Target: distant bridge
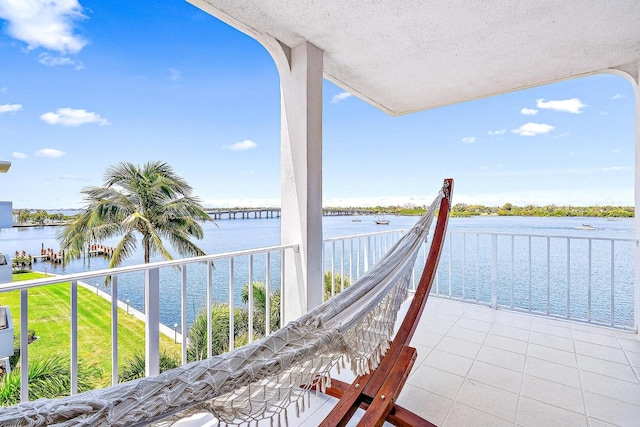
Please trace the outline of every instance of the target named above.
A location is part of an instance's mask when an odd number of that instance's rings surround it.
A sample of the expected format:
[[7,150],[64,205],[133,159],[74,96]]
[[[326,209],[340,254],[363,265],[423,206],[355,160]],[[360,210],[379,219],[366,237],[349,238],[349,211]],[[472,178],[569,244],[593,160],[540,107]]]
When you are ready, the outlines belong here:
[[[275,218],[279,218],[281,214],[281,208],[273,207],[264,207],[260,208],[222,208],[218,209],[210,208],[205,209],[205,212],[210,215],[212,219],[216,220],[225,219],[244,219]],[[322,212],[324,216],[343,216],[366,215],[372,215],[377,213],[374,209],[352,208],[323,208]]]
[[220,209],[205,209],[205,212],[210,215],[212,219],[217,220],[226,218],[229,219],[272,218],[280,217],[281,208],[276,208],[224,208]]

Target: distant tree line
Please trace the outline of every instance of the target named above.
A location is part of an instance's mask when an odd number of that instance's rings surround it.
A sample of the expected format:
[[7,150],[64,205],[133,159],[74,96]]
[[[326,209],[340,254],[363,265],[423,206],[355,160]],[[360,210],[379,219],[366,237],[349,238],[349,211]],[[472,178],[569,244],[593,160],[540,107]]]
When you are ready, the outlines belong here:
[[558,217],[634,217],[634,207],[624,206],[591,206],[585,207],[546,205],[542,206],[528,205],[520,207],[507,203],[500,207],[491,207],[480,205],[469,205],[462,203],[457,203],[452,208],[451,215],[459,217],[485,215],[512,216]]
[[47,221],[54,222],[58,222],[67,221],[73,218],[60,213],[55,213],[51,214],[44,210],[37,210],[33,211],[28,209],[22,209],[18,210],[14,210],[13,213],[16,219],[17,223],[22,224],[37,224],[44,225]]
[[[621,218],[634,217],[634,207],[630,206],[590,206],[586,207],[547,205],[543,206],[527,205],[522,207],[507,203],[500,207],[496,206],[473,205],[461,203],[453,205],[451,212],[451,217],[465,217],[486,215],[509,216],[563,217],[616,217]],[[349,209],[359,210],[368,209],[379,214],[404,215],[423,215],[426,210],[427,206],[377,206],[373,208],[360,208],[354,207]]]

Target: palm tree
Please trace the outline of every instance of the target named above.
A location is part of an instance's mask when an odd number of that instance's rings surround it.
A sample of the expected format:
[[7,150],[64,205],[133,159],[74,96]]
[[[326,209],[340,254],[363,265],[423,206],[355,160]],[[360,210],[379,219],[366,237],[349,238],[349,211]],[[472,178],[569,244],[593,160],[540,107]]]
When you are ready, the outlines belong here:
[[[146,364],[145,354],[139,351],[132,354],[132,356],[126,359],[118,376],[119,382],[125,382],[144,377]],[[168,351],[161,349],[159,356],[160,371],[161,373],[180,366],[180,361],[177,355]]]
[[[70,395],[71,386],[71,375],[69,357],[56,354],[45,357],[29,357],[28,371],[29,383],[29,400],[44,398],[53,398]],[[0,406],[8,406],[20,403],[20,383],[21,377],[20,366],[0,378]],[[81,363],[78,367],[78,391],[82,392],[95,388],[95,382],[102,374],[101,370],[94,365],[89,365]]]
[[[343,277],[340,273],[335,273],[335,279],[333,271],[326,271],[323,276],[324,290],[324,301],[328,300],[333,296],[338,294],[339,293],[350,286],[350,278],[347,276]],[[332,287],[334,291],[333,295],[332,294]]]
[[[212,339],[212,355],[219,355],[229,350],[229,322],[230,308],[228,304],[224,303],[214,303],[211,311]],[[188,361],[202,360],[207,358],[208,343],[207,322],[207,310],[203,309],[196,317],[189,330],[188,337],[187,357]],[[247,324],[248,326],[248,313],[246,308],[242,307],[234,307],[234,346],[239,347],[247,343],[248,339]]]
[[196,197],[191,196],[192,189],[185,180],[175,174],[172,168],[166,162],[157,161],[145,163],[142,167],[124,161],[106,170],[104,187],[86,187],[82,190],[87,204],[83,212],[71,223],[62,230],[58,237],[67,257],[79,257],[86,246],[116,236],[123,236],[114,249],[109,268],[116,267],[135,250],[137,244],[135,233],[141,234],[144,253],[144,262],[148,263],[152,254],[159,254],[169,260],[173,258],[161,240],[166,239],[182,256],[197,256],[204,255],[203,251],[189,240],[192,236],[200,240],[203,236],[203,231],[199,222],[211,220]]
[[[266,330],[266,295],[267,289],[265,282],[257,281],[253,281],[253,288],[254,316],[253,323],[254,333],[259,337],[265,336]],[[270,294],[270,308],[269,312],[270,320],[270,332],[274,332],[280,328],[280,314],[281,294],[279,289]],[[241,291],[241,300],[243,304],[248,304],[249,298],[249,284],[245,283]]]

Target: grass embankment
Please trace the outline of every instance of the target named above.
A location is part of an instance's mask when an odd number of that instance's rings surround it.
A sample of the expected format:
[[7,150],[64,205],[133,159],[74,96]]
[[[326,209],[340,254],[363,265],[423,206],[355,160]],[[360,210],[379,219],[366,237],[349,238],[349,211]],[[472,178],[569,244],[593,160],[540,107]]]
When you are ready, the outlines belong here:
[[[29,289],[28,296],[28,307],[29,329],[33,329],[38,339],[29,345],[29,357],[61,355],[68,357],[70,349],[70,283],[57,284]],[[78,286],[78,356],[80,363],[95,364],[102,372],[102,377],[96,379],[96,386],[110,386],[111,376],[111,303],[88,289]],[[144,354],[144,323],[121,309],[118,309],[118,336],[119,364],[120,368],[136,352]],[[14,325],[14,334],[20,334],[20,290],[0,294],[0,305],[9,305]],[[160,348],[179,355],[179,344],[175,344],[173,339],[160,334]],[[39,273],[13,274],[13,281],[27,280],[47,277]]]

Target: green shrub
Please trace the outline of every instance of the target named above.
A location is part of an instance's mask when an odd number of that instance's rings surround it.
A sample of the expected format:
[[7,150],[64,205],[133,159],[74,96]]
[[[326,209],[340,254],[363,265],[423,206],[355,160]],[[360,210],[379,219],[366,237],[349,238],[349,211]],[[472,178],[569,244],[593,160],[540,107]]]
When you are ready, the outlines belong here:
[[[55,398],[70,395],[71,385],[71,374],[69,358],[61,355],[55,355],[47,357],[33,357],[29,359],[28,373],[29,381],[29,400],[34,400],[42,398]],[[20,367],[17,367],[7,374],[0,378],[0,405],[8,406],[20,403]],[[94,365],[79,363],[78,368],[78,391],[81,392],[93,389],[95,382],[102,374],[101,370]]]

